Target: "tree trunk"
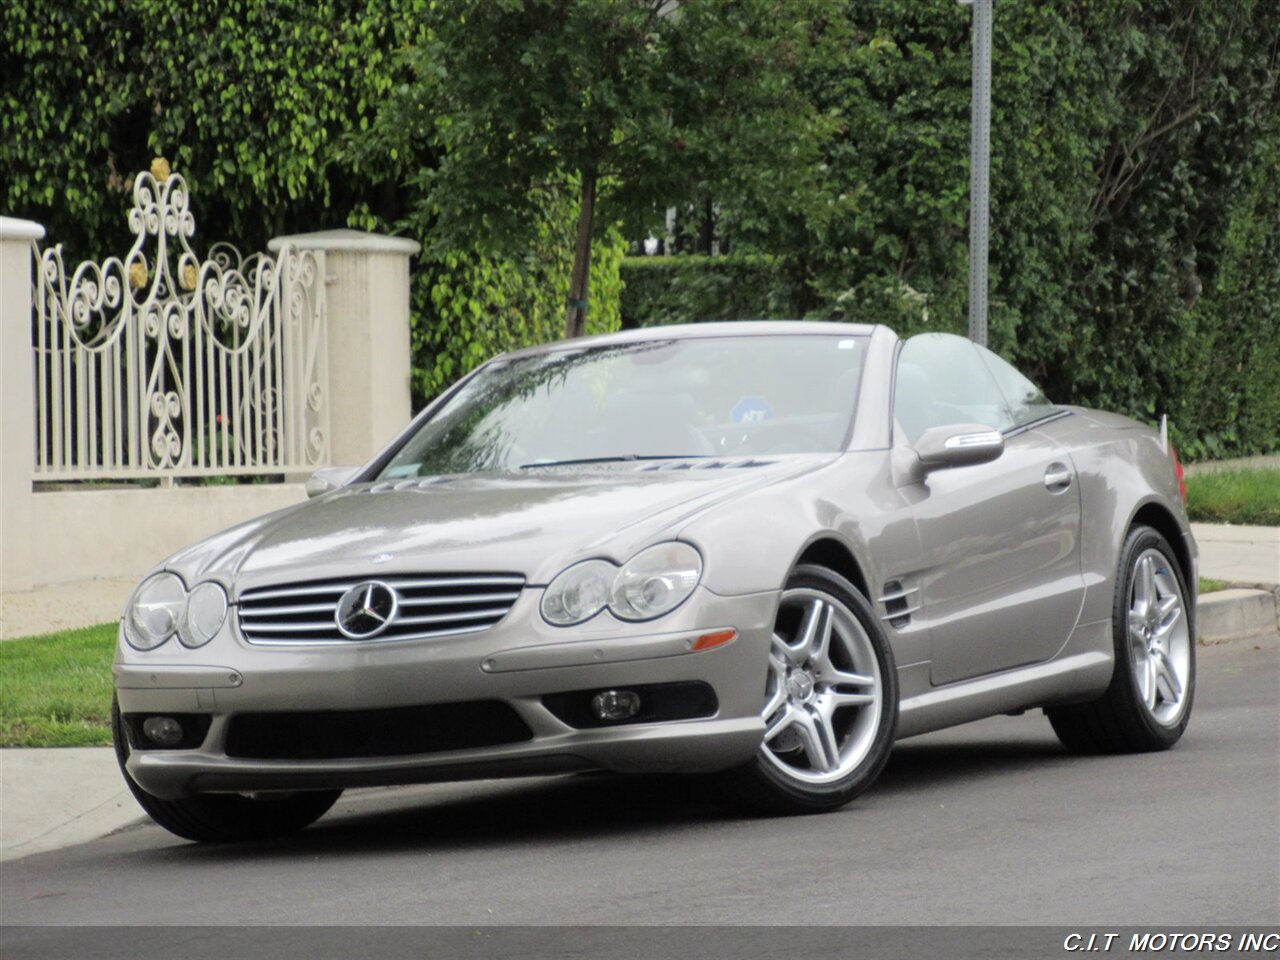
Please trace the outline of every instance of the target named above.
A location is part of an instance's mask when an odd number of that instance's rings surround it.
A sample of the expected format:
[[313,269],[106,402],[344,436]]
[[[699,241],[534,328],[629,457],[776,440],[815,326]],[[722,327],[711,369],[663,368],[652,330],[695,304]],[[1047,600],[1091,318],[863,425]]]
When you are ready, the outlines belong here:
[[565,338],[584,336],[588,302],[593,220],[596,182],[596,170],[584,169],[581,176],[581,201],[575,252],[566,315]]

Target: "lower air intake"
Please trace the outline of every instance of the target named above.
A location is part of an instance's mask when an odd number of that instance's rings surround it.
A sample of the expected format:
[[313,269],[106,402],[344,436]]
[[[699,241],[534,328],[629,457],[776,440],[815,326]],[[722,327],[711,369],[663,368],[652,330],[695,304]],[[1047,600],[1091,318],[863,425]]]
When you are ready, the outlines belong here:
[[322,711],[239,714],[231,718],[226,741],[226,755],[239,758],[273,760],[320,760],[413,755],[484,747],[529,741],[533,732],[510,706],[500,701],[471,702],[352,711]]

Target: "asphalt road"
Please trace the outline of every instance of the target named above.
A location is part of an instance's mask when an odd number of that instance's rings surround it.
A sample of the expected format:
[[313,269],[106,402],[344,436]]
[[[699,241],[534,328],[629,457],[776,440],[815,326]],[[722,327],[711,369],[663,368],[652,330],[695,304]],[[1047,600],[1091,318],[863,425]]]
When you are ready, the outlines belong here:
[[1142,924],[1146,925],[1275,924],[1280,920],[1280,647],[1275,639],[1200,649],[1200,684],[1189,734],[1167,754],[1082,759],[1064,754],[1041,714],[991,720],[900,743],[878,786],[838,814],[774,820],[733,818],[681,781],[576,777],[361,792],[347,796],[323,821],[293,840],[251,846],[202,847],[181,842],[147,824],[90,844],[5,864],[0,880],[3,924],[801,924]]

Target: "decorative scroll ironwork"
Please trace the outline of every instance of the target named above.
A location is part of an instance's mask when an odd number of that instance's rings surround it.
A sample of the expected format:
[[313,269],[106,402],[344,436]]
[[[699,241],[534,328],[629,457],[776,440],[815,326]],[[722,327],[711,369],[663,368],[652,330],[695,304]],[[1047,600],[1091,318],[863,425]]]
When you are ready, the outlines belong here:
[[275,473],[311,469],[328,457],[328,414],[323,253],[284,246],[275,257],[259,253],[244,258],[231,244],[215,243],[202,261],[190,246],[196,227],[184,178],[157,164],[136,176],[128,225],[136,240],[125,257],[81,263],[68,275],[60,246],[33,251],[37,261],[33,295],[37,422],[36,478],[45,480]]

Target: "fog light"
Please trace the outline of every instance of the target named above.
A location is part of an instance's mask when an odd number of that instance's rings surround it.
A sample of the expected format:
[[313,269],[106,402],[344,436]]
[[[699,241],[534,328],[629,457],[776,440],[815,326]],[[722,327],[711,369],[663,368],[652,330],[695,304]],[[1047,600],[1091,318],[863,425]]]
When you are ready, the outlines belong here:
[[154,716],[146,719],[142,725],[142,730],[145,737],[153,743],[160,746],[171,747],[178,744],[182,741],[184,732],[181,723],[174,718],[161,716]]
[[640,709],[641,701],[639,694],[629,690],[607,690],[596,694],[591,701],[592,709],[598,719],[609,721],[619,721],[628,719],[637,715]]

